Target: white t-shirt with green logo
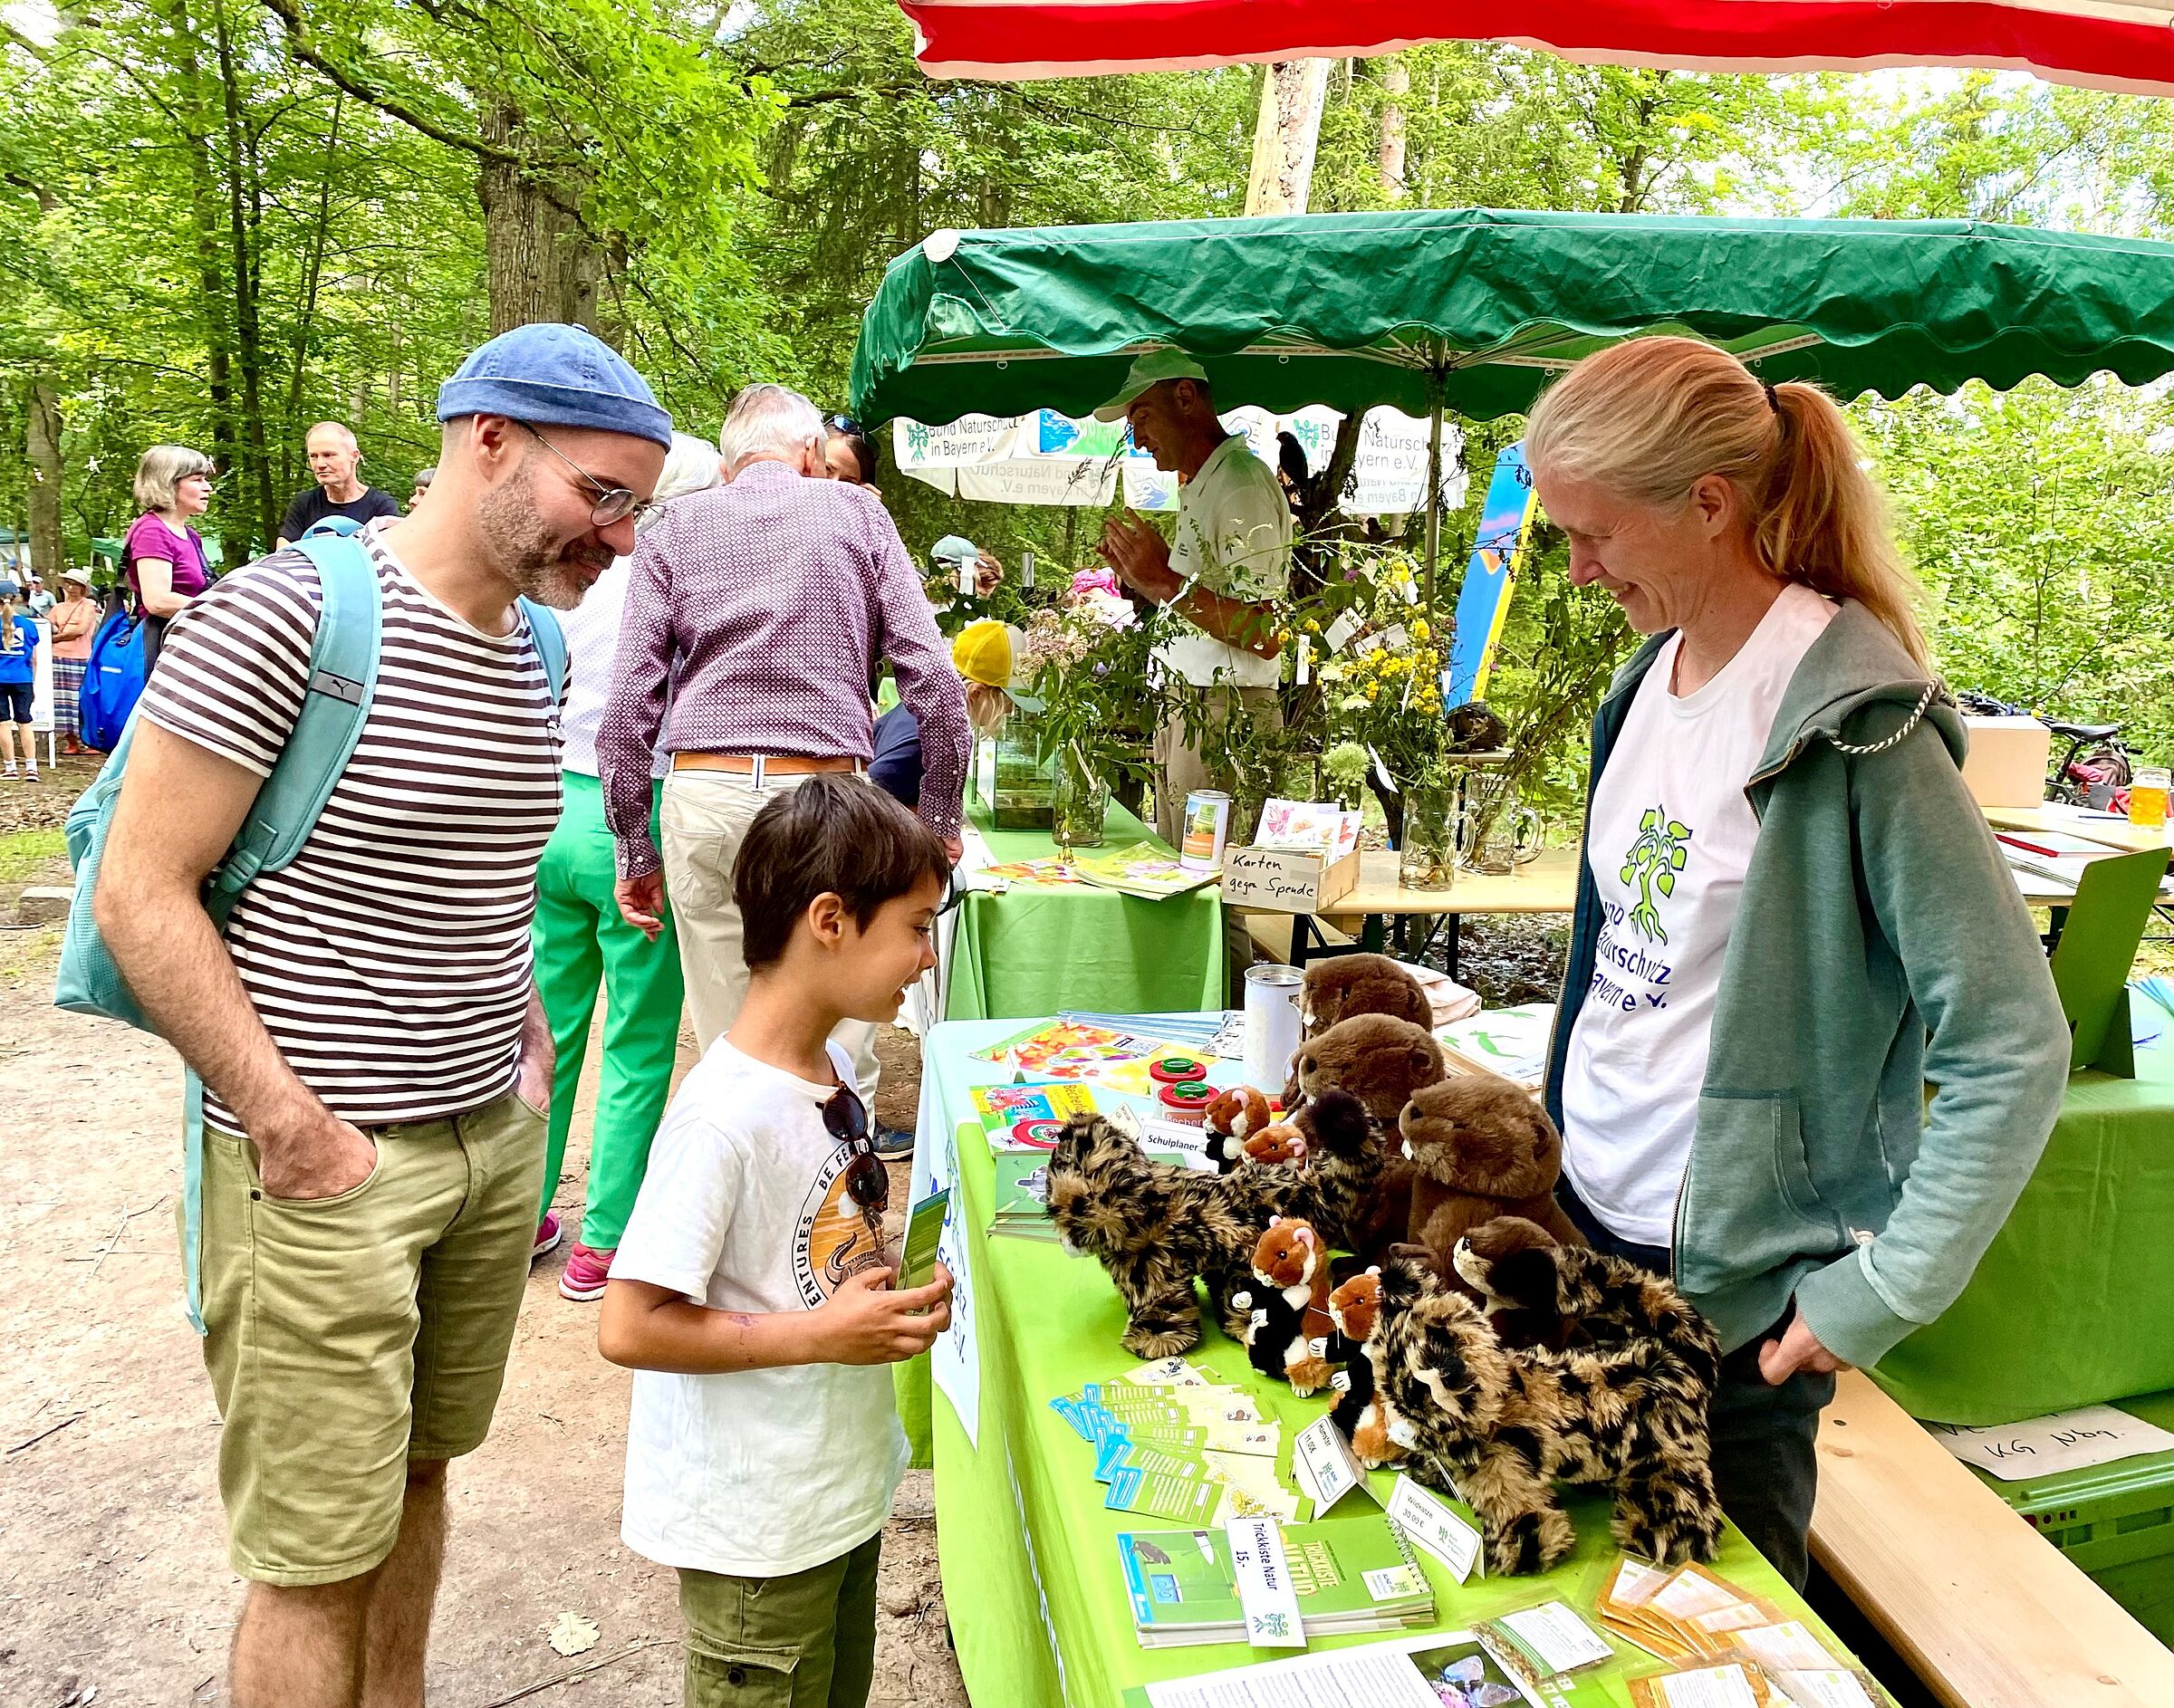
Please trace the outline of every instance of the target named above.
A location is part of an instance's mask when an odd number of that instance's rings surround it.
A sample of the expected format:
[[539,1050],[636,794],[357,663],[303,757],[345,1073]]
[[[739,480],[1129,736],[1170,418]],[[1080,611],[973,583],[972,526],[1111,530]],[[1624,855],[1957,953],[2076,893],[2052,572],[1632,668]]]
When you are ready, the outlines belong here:
[[1686,696],[1670,693],[1680,638],[1665,644],[1641,682],[1592,797],[1587,852],[1602,913],[1594,974],[1570,1041],[1563,1086],[1564,1173],[1603,1226],[1624,1240],[1664,1247],[1672,1243],[1674,1207],[1692,1147],[1723,961],[1759,826],[1743,791],[1767,744],[1776,711],[1794,671],[1837,608],[1810,589],[1792,583],[1777,599],[1741,649],[1713,679]]
[[[1233,435],[1213,451],[1192,479],[1180,488],[1169,562],[1172,571],[1223,597],[1255,603],[1283,598],[1288,588],[1293,525],[1289,506],[1275,472],[1250,451],[1244,435]],[[1157,661],[1188,683],[1205,686],[1219,681],[1238,687],[1275,686],[1280,677],[1281,661],[1232,647],[1188,624],[1186,631],[1157,649]]]

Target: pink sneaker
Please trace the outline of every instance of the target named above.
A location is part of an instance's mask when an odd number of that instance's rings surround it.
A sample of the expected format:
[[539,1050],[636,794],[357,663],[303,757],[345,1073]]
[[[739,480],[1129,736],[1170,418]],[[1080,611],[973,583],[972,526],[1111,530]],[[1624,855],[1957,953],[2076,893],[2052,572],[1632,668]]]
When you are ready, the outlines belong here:
[[539,1223],[532,1249],[531,1259],[532,1262],[555,1249],[561,1243],[563,1235],[560,1219],[554,1212],[546,1212]]
[[605,1291],[611,1263],[615,1253],[613,1250],[596,1250],[578,1242],[573,1244],[557,1285],[561,1296],[574,1302],[591,1302],[601,1298]]

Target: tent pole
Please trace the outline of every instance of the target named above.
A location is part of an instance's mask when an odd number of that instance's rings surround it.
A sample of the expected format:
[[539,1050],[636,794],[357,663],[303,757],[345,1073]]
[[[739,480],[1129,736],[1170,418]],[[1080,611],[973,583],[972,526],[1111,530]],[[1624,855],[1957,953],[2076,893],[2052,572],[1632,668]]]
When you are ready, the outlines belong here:
[[1424,542],[1424,571],[1423,605],[1430,619],[1434,609],[1440,541],[1440,500],[1442,482],[1442,441],[1444,391],[1442,375],[1438,369],[1429,375],[1430,409],[1428,489]]

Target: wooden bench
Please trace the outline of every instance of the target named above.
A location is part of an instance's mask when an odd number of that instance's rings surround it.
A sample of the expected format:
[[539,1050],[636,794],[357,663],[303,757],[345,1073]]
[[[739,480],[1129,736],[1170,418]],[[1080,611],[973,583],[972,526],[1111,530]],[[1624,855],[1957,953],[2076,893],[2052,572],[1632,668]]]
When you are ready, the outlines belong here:
[[1844,1371],[1818,1438],[1820,1489],[1810,1537],[1813,1555],[1942,1703],[1953,1708],[2170,1708],[2174,1703],[2174,1655],[1860,1372]]

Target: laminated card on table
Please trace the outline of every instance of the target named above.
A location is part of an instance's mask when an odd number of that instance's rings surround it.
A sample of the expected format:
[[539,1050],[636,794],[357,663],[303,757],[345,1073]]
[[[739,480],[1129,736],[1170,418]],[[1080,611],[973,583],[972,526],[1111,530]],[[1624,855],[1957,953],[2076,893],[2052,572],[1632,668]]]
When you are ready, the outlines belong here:
[[1233,1519],[1225,1527],[1249,1645],[1255,1647],[1304,1647],[1306,1638],[1282,1540],[1280,1525],[1272,1518],[1250,1517]]

